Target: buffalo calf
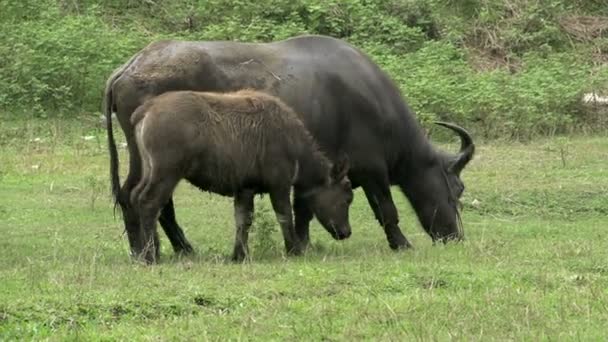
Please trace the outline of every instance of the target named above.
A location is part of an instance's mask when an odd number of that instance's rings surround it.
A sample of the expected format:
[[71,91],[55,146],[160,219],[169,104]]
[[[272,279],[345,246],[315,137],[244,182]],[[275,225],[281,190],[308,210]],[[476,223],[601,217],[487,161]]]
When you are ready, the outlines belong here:
[[300,254],[303,249],[294,229],[290,196],[292,186],[309,199],[310,210],[335,239],[344,239],[351,235],[348,213],[353,194],[347,175],[349,165],[346,155],[333,165],[318,148],[317,144],[294,111],[280,100],[268,94],[249,90],[227,93],[180,91],[168,92],[150,99],[137,108],[130,121],[135,128],[135,139],[142,162],[142,177],[130,196],[131,203],[138,212],[140,224],[134,252],[148,262],[155,262],[158,256],[158,241],[155,225],[161,210],[171,199],[178,182],[184,179],[202,190],[234,198],[236,234],[233,256],[234,261],[242,261],[248,254],[248,230],[252,222],[255,194],[268,193],[281,228],[288,254]]

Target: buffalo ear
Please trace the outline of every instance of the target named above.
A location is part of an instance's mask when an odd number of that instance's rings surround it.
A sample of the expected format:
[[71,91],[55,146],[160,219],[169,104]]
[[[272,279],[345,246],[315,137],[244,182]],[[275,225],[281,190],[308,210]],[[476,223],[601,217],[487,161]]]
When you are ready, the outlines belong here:
[[341,154],[337,161],[333,164],[332,171],[332,178],[337,181],[339,181],[346,177],[348,173],[350,166],[350,162],[348,156],[345,154]]

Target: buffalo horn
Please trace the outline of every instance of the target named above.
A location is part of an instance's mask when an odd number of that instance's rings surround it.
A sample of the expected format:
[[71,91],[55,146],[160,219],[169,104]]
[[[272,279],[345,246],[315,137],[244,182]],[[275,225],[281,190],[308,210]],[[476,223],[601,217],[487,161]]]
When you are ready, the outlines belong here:
[[448,128],[456,132],[459,136],[461,140],[461,146],[460,150],[458,154],[450,166],[451,170],[457,174],[461,173],[460,172],[472,158],[475,150],[475,145],[473,144],[473,140],[470,134],[463,128],[457,125],[451,123],[443,122],[436,121],[435,124]]

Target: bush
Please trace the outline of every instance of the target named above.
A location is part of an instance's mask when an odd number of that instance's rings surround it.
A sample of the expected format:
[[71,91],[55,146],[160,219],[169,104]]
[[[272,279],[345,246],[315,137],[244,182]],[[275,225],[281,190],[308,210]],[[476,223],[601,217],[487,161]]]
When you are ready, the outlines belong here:
[[608,61],[608,30],[584,38],[571,36],[586,27],[563,28],[563,19],[571,14],[596,15],[596,25],[607,12],[601,1],[529,0],[502,1],[492,0],[441,1],[437,0],[263,0],[252,2],[241,0],[150,1],[146,0],[11,1],[0,0],[0,111],[12,113],[27,112],[37,116],[72,115],[99,110],[105,81],[113,69],[125,62],[131,55],[155,39],[166,38],[208,40],[264,41],[278,40],[304,33],[325,34],[344,39],[361,48],[386,70],[399,86],[421,122],[426,125],[437,119],[457,122],[486,137],[530,138],[535,135],[569,131],[598,122],[578,104],[583,91],[608,89],[608,71],[601,66]]
[[50,112],[62,114],[99,110],[105,80],[112,69],[121,64],[133,53],[144,46],[134,35],[127,37],[108,29],[105,24],[94,16],[65,16],[60,19],[58,13],[53,21],[26,21],[19,23],[3,23],[0,27],[2,34],[1,39],[5,44],[0,45],[0,58],[4,64],[0,70],[0,107],[10,111],[19,108],[24,111],[43,116]]
[[[482,73],[476,71],[467,63],[466,56],[452,44],[443,42],[428,42],[419,51],[409,54],[404,59],[388,55],[376,59],[402,86],[402,91],[422,122],[427,124],[431,121],[437,119],[457,122],[477,128],[478,133],[490,138],[503,137],[528,139],[537,134],[554,134],[558,132],[566,132],[578,125],[584,124],[585,116],[579,104],[583,93],[595,84],[606,80],[606,73],[591,76],[591,65],[581,64],[573,55],[562,53],[546,56],[536,53],[526,54],[523,58],[523,69],[514,75],[504,68]],[[378,49],[371,48],[372,54],[379,54]]]

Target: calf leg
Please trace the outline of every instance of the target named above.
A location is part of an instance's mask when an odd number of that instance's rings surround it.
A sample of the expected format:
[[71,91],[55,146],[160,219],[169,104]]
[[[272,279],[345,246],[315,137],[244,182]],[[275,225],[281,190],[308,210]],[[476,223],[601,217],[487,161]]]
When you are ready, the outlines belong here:
[[[129,172],[126,180],[121,190],[121,195],[119,199],[124,221],[132,251],[134,246],[139,238],[139,230],[140,224],[138,220],[138,214],[136,210],[133,206],[143,188],[144,184],[139,183],[142,178],[147,176],[142,174],[142,162],[134,137],[128,138],[129,146]],[[159,217],[159,221],[165,233],[170,241],[175,252],[188,254],[193,252],[193,248],[186,238],[182,229],[176,221],[174,206],[172,198],[170,198],[166,205],[163,207]],[[155,247],[157,256],[160,252],[160,245],[157,240]],[[141,188],[136,190],[136,185]],[[157,234],[155,239],[159,240]]]
[[159,221],[172,246],[175,253],[189,254],[193,252],[193,248],[185,236],[183,231],[176,220],[173,199],[171,197],[160,213]]
[[384,229],[390,248],[394,250],[411,248],[412,246],[403,234],[398,224],[399,220],[398,213],[393,201],[388,181],[381,184],[373,183],[363,184],[363,187],[365,194],[377,220]]
[[[138,230],[137,235],[140,239],[136,242],[137,248],[136,247],[137,253],[133,254],[137,258],[141,257],[142,251],[146,248],[144,235],[142,231],[141,224],[140,213],[141,215],[139,199],[142,192],[146,187],[149,181],[147,174],[143,176],[137,185],[132,189],[130,197],[130,201],[132,210],[137,214],[138,224]],[[155,228],[153,237],[154,241],[154,252],[156,260],[158,260],[160,253],[160,243],[158,234]]]
[[139,212],[140,230],[142,238],[142,242],[138,251],[138,257],[142,257],[147,263],[155,263],[158,259],[159,255],[158,242],[158,236],[155,225],[160,213],[161,208],[170,200],[173,191],[177,183],[176,179],[169,177],[155,177],[153,176],[142,189],[138,196],[138,203],[137,207]]
[[[193,248],[185,236],[182,229],[176,221],[174,206],[172,196],[164,207],[163,207],[159,217],[159,221],[165,233],[170,241],[175,252],[180,253],[189,254],[193,252]],[[145,183],[140,181],[136,186],[134,186],[139,178],[145,179],[146,175],[140,176],[142,162],[138,155],[137,161],[133,160],[131,167],[135,172],[131,170],[123,188],[124,195],[129,197],[131,206],[128,206],[122,211],[128,213],[124,215],[126,227],[133,227],[130,229],[139,229],[138,215],[134,207],[139,197],[139,193],[143,190]],[[157,233],[156,238],[157,242],[155,246],[157,250],[155,254],[160,255],[160,246]],[[135,237],[140,233],[136,232],[127,235]],[[131,242],[130,236],[130,243],[132,247],[135,242]]]
[[288,187],[285,189],[270,191],[270,197],[272,205],[281,228],[284,239],[287,254],[296,255],[300,255],[302,252],[302,248],[294,228],[292,210],[290,198],[290,188]]
[[293,208],[295,219],[295,231],[298,238],[304,249],[310,245],[309,228],[309,224],[313,217],[313,214],[309,207],[306,199],[298,196],[297,189],[294,193],[294,199]]
[[[141,244],[141,237],[139,217],[136,207],[133,205],[131,200],[134,189],[140,180],[141,176],[141,170],[132,162],[130,165],[129,172],[125,181],[119,192],[117,200],[121,210],[126,232],[130,247],[131,254],[137,253],[137,250]],[[131,160],[134,153],[131,153]]]
[[233,261],[241,262],[249,255],[248,244],[248,232],[253,220],[254,202],[254,192],[251,190],[241,190],[234,196],[234,210],[236,229],[236,235],[234,249],[232,257]]

